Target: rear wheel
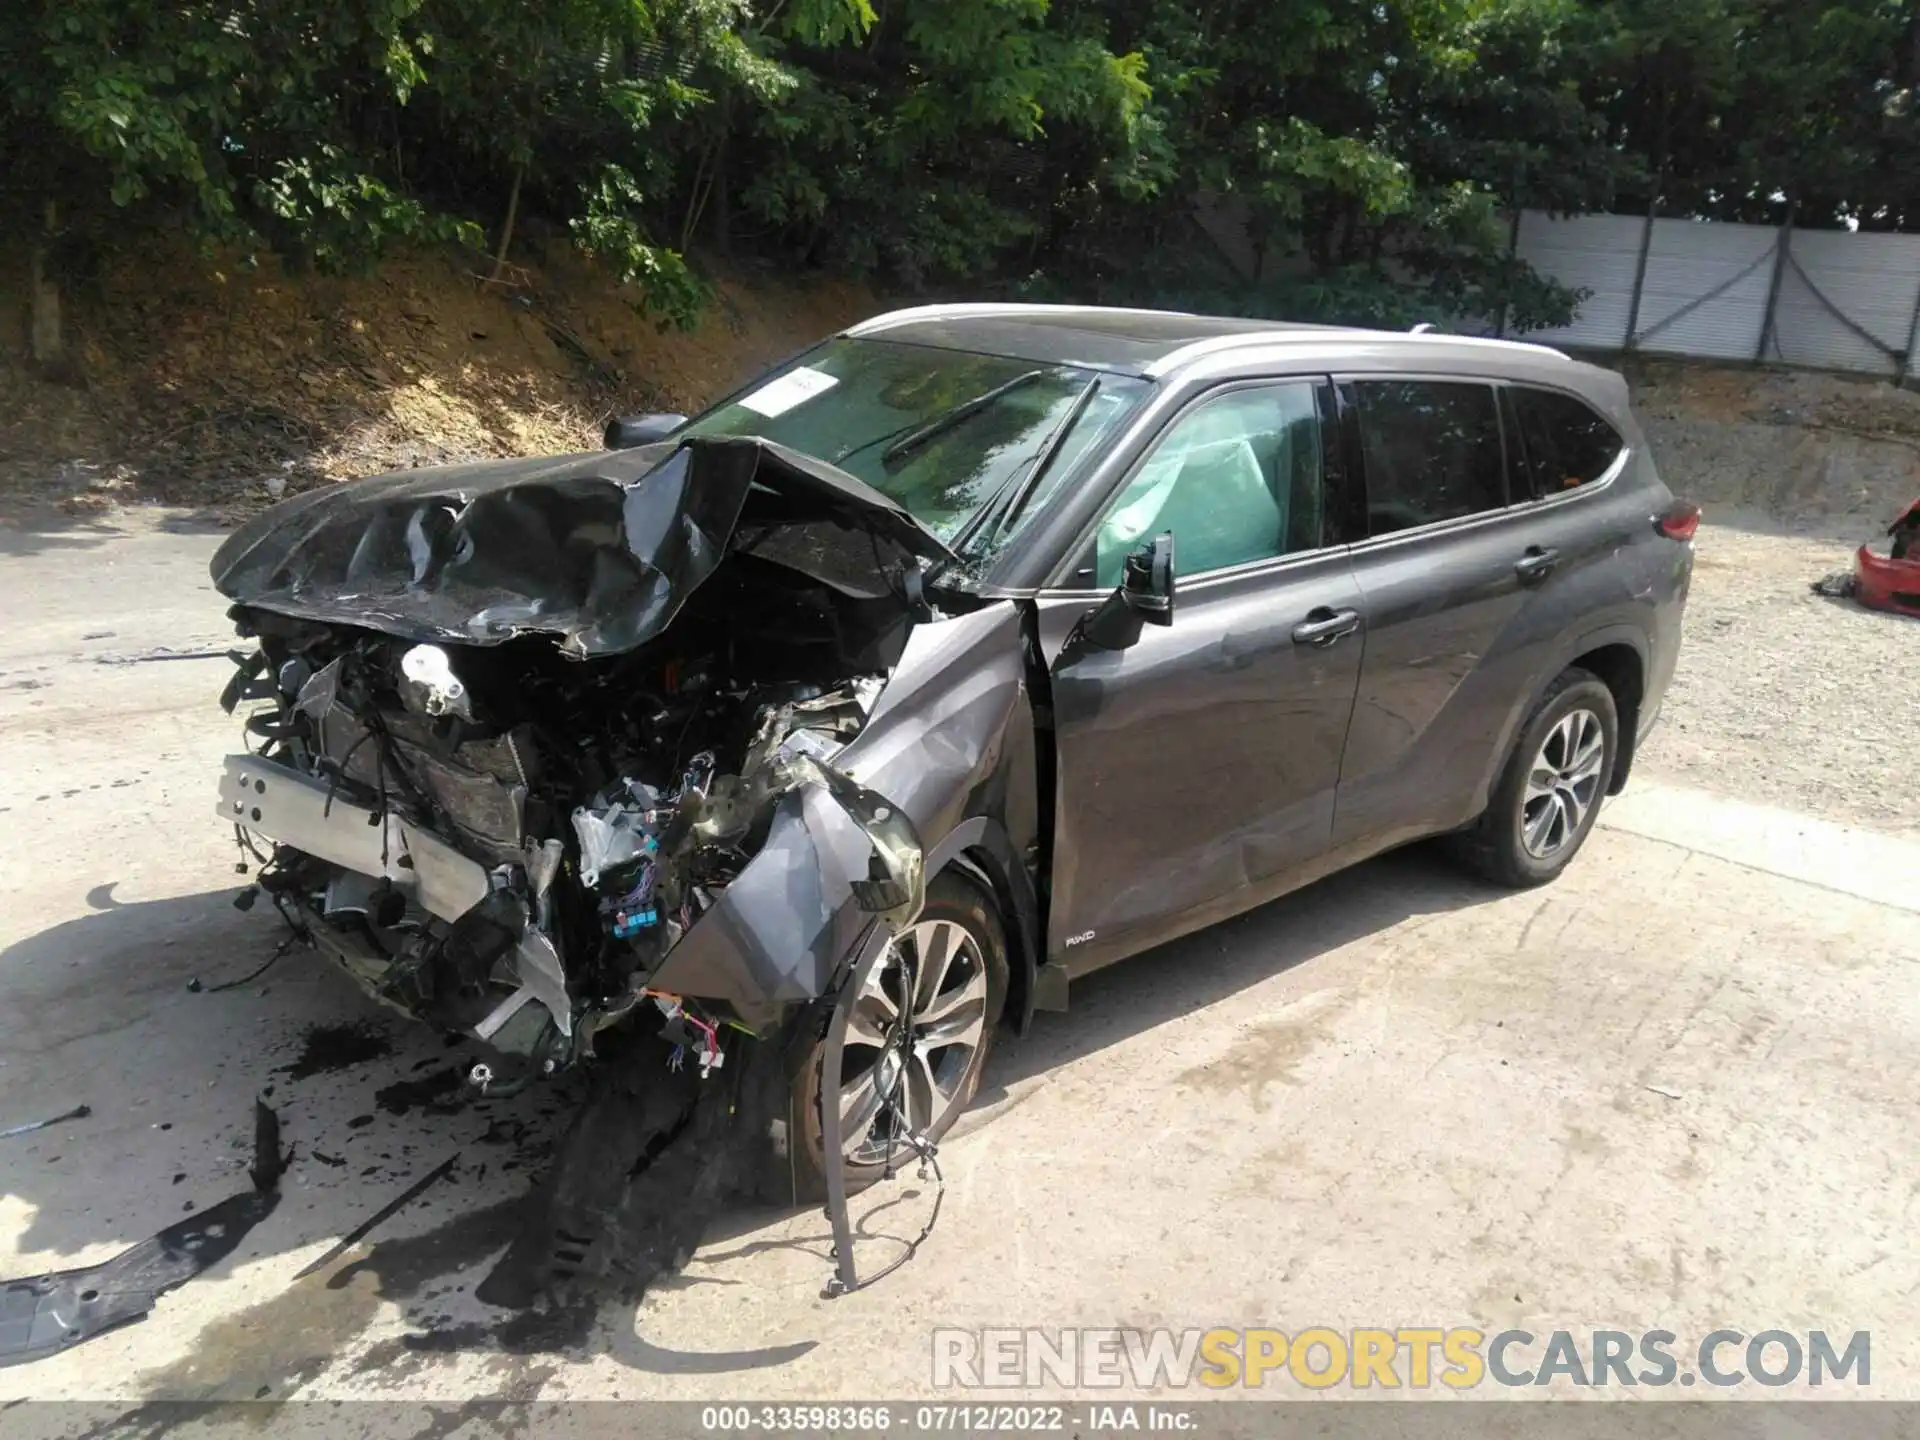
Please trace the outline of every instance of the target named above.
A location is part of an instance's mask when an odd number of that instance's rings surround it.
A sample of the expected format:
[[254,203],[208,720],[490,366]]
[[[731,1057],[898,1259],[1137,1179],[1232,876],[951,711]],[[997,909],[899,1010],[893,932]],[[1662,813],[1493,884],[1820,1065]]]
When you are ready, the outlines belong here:
[[800,1200],[824,1197],[827,1161],[821,1097],[840,1106],[841,1156],[850,1189],[862,1187],[916,1156],[912,1140],[935,1143],[971,1104],[1005,1004],[1009,973],[1004,931],[994,906],[980,888],[961,875],[948,870],[931,881],[922,913],[852,979],[857,994],[849,1018],[839,1075],[822,1087],[825,1036],[815,1037],[796,1075],[791,1100],[794,1187]]
[[1551,684],[1524,724],[1485,811],[1473,827],[1455,840],[1456,850],[1477,870],[1494,883],[1513,888],[1533,887],[1553,880],[1586,842],[1608,788],[1618,754],[1618,716],[1613,696],[1606,684],[1587,671],[1569,667]]

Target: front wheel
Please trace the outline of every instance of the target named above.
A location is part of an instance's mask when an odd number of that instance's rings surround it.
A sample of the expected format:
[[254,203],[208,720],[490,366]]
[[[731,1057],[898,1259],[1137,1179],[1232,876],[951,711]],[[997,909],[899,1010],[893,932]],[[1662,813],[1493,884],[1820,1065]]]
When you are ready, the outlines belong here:
[[996,909],[979,887],[950,870],[933,879],[921,914],[852,978],[857,993],[849,1018],[839,1075],[822,1087],[825,1036],[815,1037],[795,1076],[789,1113],[797,1118],[790,1138],[795,1198],[812,1201],[825,1197],[827,1163],[821,1105],[823,1096],[840,1108],[843,1165],[852,1191],[915,1159],[914,1141],[935,1143],[971,1104],[1003,1010],[1009,981],[1005,933]]
[[1606,684],[1587,671],[1569,667],[1549,686],[1522,728],[1481,820],[1457,839],[1457,847],[1467,861],[1491,882],[1512,888],[1535,887],[1556,878],[1586,841],[1610,783],[1618,753],[1618,716],[1613,696]]

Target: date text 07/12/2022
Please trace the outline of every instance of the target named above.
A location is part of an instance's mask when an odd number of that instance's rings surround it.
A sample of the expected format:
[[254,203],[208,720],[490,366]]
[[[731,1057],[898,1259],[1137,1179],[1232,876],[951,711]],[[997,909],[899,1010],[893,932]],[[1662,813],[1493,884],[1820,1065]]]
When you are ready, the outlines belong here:
[[701,1409],[701,1430],[710,1433],[785,1433],[789,1432],[970,1434],[985,1433],[1121,1433],[1137,1431],[1184,1433],[1198,1428],[1192,1408],[1160,1404],[1106,1403],[1080,1404],[1007,1404],[938,1402],[918,1404],[713,1405]]

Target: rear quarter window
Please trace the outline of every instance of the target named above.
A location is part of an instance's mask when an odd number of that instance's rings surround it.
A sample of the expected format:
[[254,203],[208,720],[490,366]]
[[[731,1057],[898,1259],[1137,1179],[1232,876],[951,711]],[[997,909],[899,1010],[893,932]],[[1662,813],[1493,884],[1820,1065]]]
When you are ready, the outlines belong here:
[[1527,471],[1535,494],[1544,498],[1593,483],[1607,472],[1626,445],[1611,423],[1579,399],[1562,393],[1515,386],[1510,390],[1522,435]]

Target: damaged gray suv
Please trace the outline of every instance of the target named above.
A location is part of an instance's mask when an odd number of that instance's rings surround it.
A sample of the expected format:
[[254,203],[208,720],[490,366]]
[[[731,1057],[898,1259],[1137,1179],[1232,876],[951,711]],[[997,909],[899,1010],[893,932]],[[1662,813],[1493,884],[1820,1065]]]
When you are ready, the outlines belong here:
[[1698,514],[1661,483],[1619,377],[1533,345],[1104,309],[970,305],[901,311],[853,326],[696,416],[616,420],[603,453],[415,471],[311,491],[262,514],[225,542],[211,567],[249,651],[223,700],[246,711],[247,749],[226,760],[218,813],[266,858],[259,884],[298,931],[384,1002],[493,1047],[474,1079],[500,1088],[613,1054],[635,1034],[653,1058],[624,1083],[648,1118],[578,1143],[634,1156],[680,1121],[646,1092],[683,1095],[757,1065],[772,1079],[771,1124],[798,1190],[817,1193],[830,1166],[858,1178],[937,1138],[971,1099],[996,1026],[1065,1004],[1070,980],[1415,838],[1441,835],[1501,885],[1550,881],[1583,845],[1605,794],[1619,791],[1674,671]]

